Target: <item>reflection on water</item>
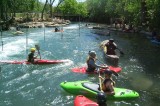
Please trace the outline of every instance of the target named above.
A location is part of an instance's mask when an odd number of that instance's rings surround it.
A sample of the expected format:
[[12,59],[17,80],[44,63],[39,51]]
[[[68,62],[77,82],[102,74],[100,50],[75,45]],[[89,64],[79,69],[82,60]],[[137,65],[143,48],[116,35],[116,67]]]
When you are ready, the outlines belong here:
[[[89,80],[93,82],[98,83],[98,75],[91,75],[75,73],[71,73],[71,68],[85,65],[86,58],[89,50],[95,50],[100,61],[105,61],[104,55],[99,47],[100,42],[110,38],[114,38],[116,43],[123,51],[125,55],[120,57],[119,66],[123,69],[118,78],[113,77],[116,81],[116,87],[126,88],[130,89],[135,90],[140,93],[140,98],[135,100],[125,101],[108,101],[108,106],[158,106],[160,98],[159,96],[160,92],[160,83],[158,83],[160,80],[160,68],[159,64],[160,56],[159,57],[160,51],[159,47],[152,45],[148,39],[141,35],[128,33],[126,34],[118,32],[111,32],[111,36],[100,36],[96,34],[91,33],[91,29],[86,28],[81,25],[81,29],[79,31],[79,24],[73,24],[64,27],[64,33],[58,33],[52,32],[53,28],[45,28],[45,36],[44,33],[44,28],[37,28],[28,30],[24,29],[25,34],[21,36],[15,36],[13,37],[10,31],[3,33],[4,51],[0,51],[0,60],[23,60],[27,58],[26,49],[28,50],[36,44],[38,43],[41,49],[40,50],[42,59],[47,59],[66,60],[67,62],[63,64],[49,65],[22,65],[0,64],[1,69],[0,72],[0,106],[41,106],[73,106],[73,101],[75,96],[69,94],[60,88],[59,84],[63,81]],[[28,37],[28,43],[27,45],[26,38],[26,34]]]

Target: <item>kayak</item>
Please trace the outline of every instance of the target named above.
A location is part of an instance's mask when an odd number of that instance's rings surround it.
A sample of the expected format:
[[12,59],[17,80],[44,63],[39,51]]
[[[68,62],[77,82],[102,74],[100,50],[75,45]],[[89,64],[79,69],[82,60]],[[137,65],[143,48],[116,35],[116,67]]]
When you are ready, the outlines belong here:
[[[107,52],[107,47],[104,45],[110,41],[108,40],[103,40],[105,41],[101,42],[100,47],[103,51],[107,61],[114,66],[118,66],[119,58],[119,56],[115,55],[108,55]],[[114,45],[116,45],[115,42]]]
[[82,95],[79,95],[75,97],[74,102],[74,106],[100,106],[95,102]]
[[[85,67],[76,67],[71,69],[72,72],[86,74],[86,73],[89,74],[97,74],[98,73],[96,69],[94,72],[89,72],[85,71],[87,70],[87,67],[83,66]],[[108,66],[109,70],[111,70],[117,73],[121,72],[122,68],[121,67],[117,67],[109,66],[109,68]],[[100,69],[100,73],[102,73],[107,69]]]
[[[119,56],[115,55],[109,55],[105,54],[106,60],[114,66],[118,66]],[[104,51],[104,53],[105,53],[105,52]]]
[[66,60],[50,60],[38,59],[40,60],[35,60],[35,62],[33,63],[26,61],[27,60],[21,61],[0,61],[0,63],[13,64],[37,64],[41,65],[48,64],[55,64],[67,62]]
[[[63,89],[69,93],[76,95],[83,95],[87,97],[96,98],[97,94],[101,91],[98,90],[99,86],[98,84],[93,83],[89,81],[83,81],[69,82],[65,82],[67,81],[60,83],[60,85]],[[119,88],[115,87],[114,89],[115,93],[115,95],[107,95],[107,100],[124,100],[135,99],[139,97],[139,95],[136,91],[128,89],[123,88]]]
[[15,31],[17,32],[13,32],[11,33],[15,35],[18,34],[23,34],[25,32],[19,31]]

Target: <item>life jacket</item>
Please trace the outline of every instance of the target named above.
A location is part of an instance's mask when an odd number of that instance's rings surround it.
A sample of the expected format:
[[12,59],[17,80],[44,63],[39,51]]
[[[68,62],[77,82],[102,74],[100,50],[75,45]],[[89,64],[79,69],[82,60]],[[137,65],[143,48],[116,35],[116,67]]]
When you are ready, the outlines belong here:
[[29,62],[33,63],[34,61],[34,53],[30,53],[28,56],[28,62]]
[[88,65],[87,72],[94,72],[96,68],[97,67],[94,67],[90,64],[89,63],[90,60],[95,61],[93,58],[89,58],[87,61],[87,67]]

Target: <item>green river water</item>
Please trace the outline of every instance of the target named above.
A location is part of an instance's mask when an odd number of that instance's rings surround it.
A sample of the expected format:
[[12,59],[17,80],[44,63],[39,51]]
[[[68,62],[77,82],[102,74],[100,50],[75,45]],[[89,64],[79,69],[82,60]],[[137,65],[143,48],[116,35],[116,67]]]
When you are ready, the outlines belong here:
[[63,64],[51,65],[26,65],[0,64],[0,106],[73,106],[73,101],[75,96],[68,93],[63,90],[59,85],[61,82],[66,81],[89,80],[93,82],[98,83],[98,75],[91,75],[75,73],[71,72],[71,68],[85,65],[86,58],[88,54],[88,51],[93,50],[97,52],[97,56],[101,61],[105,62],[105,59],[103,53],[99,47],[100,42],[110,38],[114,38],[119,48],[121,48],[125,54],[124,56],[120,56],[119,65],[123,69],[118,78],[112,77],[116,82],[116,86],[118,87],[131,89],[136,91],[140,94],[140,98],[135,100],[123,101],[107,101],[108,106],[159,106],[160,96],[160,49],[158,46],[154,45],[147,39],[145,35],[127,33],[115,32],[111,31],[111,36],[102,36],[92,33],[93,29],[85,28],[85,23],[81,23],[81,27],[79,30],[79,24],[74,23],[67,26],[63,27],[64,31],[63,33],[59,32],[56,33],[51,31],[54,28],[42,28],[28,29],[21,29],[26,33],[20,36],[16,36],[11,33],[12,31],[3,32],[3,35],[1,41],[3,40],[3,52],[2,49],[2,45],[0,45],[0,60],[24,60],[29,52],[29,48],[34,47],[35,44],[39,44],[41,49],[40,51],[43,59],[68,60],[69,62]]

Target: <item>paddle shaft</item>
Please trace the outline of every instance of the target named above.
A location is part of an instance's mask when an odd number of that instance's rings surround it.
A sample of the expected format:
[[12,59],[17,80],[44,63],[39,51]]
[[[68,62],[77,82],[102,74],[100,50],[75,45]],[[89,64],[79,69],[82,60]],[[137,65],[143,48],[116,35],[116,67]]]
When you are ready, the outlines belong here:
[[123,55],[125,53],[118,48],[117,49],[121,52],[119,53]]
[[[110,69],[113,73],[115,76],[119,76],[118,73],[117,73],[112,69]],[[104,66],[105,64],[98,59],[97,60],[103,64]],[[110,67],[109,66],[109,68],[110,68]]]
[[98,70],[97,70],[99,74],[99,83],[100,91],[103,92],[102,87],[102,82],[100,77],[101,77],[100,75],[100,71],[98,67]]
[[97,58],[98,61],[102,64],[106,66],[108,65],[105,64]]

